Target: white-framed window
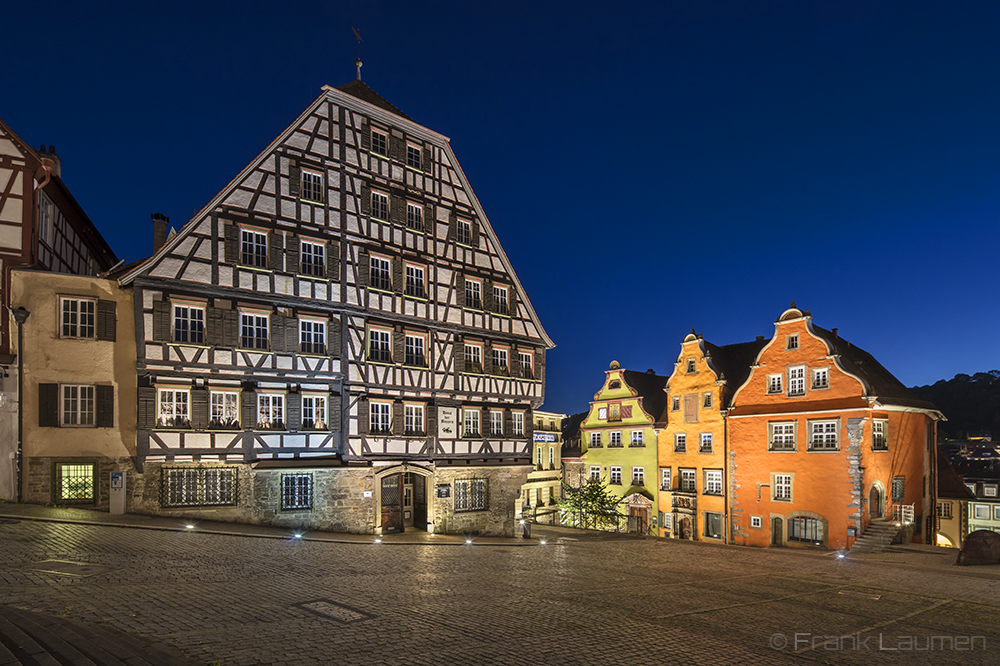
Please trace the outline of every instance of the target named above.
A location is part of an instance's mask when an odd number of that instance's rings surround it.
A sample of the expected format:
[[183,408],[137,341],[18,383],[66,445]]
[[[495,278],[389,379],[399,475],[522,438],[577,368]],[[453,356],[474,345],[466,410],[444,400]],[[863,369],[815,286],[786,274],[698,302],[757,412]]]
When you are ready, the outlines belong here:
[[632,430],[631,433],[631,441],[630,446],[640,447],[644,445],[644,435],[642,430]]
[[610,466],[610,484],[621,485],[622,483],[622,466]]
[[601,467],[592,465],[589,469],[589,476],[590,480],[597,481],[601,481]]
[[284,408],[285,404],[285,395],[281,393],[262,392],[257,394],[257,411],[258,415],[257,420],[256,429],[285,430],[285,412]]
[[773,451],[794,451],[796,448],[796,422],[773,422],[769,424],[770,436],[769,449]]
[[811,389],[824,389],[829,388],[829,368],[817,368],[811,371],[812,376]]
[[465,346],[465,368],[466,372],[477,372],[481,373],[483,371],[482,360],[482,348],[480,345],[470,344],[466,343]]
[[56,463],[55,467],[57,498],[62,501],[72,502],[81,501],[79,502],[91,501],[95,500],[94,491],[95,486],[94,479],[95,464],[91,463]]
[[457,219],[456,226],[456,242],[463,245],[471,246],[472,242],[471,223],[469,220]]
[[95,426],[95,387],[91,385],[72,385],[64,384],[60,386],[62,407],[61,414],[61,425],[66,426]]
[[590,448],[598,448],[602,447],[602,437],[600,432],[590,432]]
[[302,240],[300,242],[299,267],[300,274],[318,277],[324,277],[326,270],[325,244]]
[[301,198],[309,202],[320,203],[324,203],[323,190],[323,177],[321,173],[304,169],[301,172]]
[[281,510],[306,510],[312,508],[312,498],[313,478],[311,473],[282,473],[280,479]]
[[426,362],[425,349],[426,341],[424,335],[405,333],[405,355],[404,364],[409,366],[420,367],[426,367]]
[[799,334],[797,333],[786,335],[786,350],[794,350],[799,348]]
[[712,453],[713,451],[712,433],[701,433],[700,436],[699,453]]
[[174,388],[159,388],[157,392],[158,396],[157,405],[157,427],[173,427],[190,428],[190,395],[188,389]]
[[465,307],[478,310],[482,308],[482,284],[478,281],[470,279],[466,279],[465,284]]
[[997,484],[984,484],[983,489],[983,493],[984,497],[997,497]]
[[210,391],[210,428],[238,429],[240,424],[239,395],[236,391]]
[[887,451],[888,449],[887,429],[888,423],[886,420],[872,420],[872,450]]
[[96,332],[95,323],[96,301],[91,299],[61,297],[61,337],[68,338],[94,338]]
[[551,447],[549,449],[549,468],[554,470],[555,464],[554,466],[555,458],[555,449]]
[[466,408],[463,415],[464,419],[464,433],[465,437],[478,437],[480,434],[480,410],[475,408]]
[[671,411],[680,411],[681,402],[679,396],[675,396],[671,398]]
[[269,315],[250,312],[240,312],[241,338],[241,347],[245,349],[264,350],[268,350],[269,326]]
[[406,264],[405,269],[405,286],[404,293],[408,296],[421,299],[426,298],[425,281],[425,271],[424,267],[411,264]]
[[368,360],[372,362],[384,363],[388,363],[392,362],[391,331],[383,329],[371,328],[369,331],[369,349]]
[[534,379],[533,364],[533,354],[529,352],[518,352],[519,370],[521,378],[526,379]]
[[493,285],[493,311],[502,315],[508,314],[508,291],[507,287],[497,285]]
[[805,386],[805,378],[806,366],[792,366],[787,369],[788,381],[788,396],[797,396],[804,395],[806,391]]
[[425,410],[424,405],[408,403],[404,405],[404,434],[414,436],[422,436],[426,433],[425,426]]
[[712,408],[713,398],[711,391],[703,393],[702,407],[707,409]]
[[696,360],[693,358],[688,358],[686,361],[686,373],[689,374],[696,372]]
[[536,466],[541,469],[543,462],[543,450],[541,446],[536,447]]
[[375,255],[370,255],[369,286],[373,289],[384,291],[392,291],[391,264],[388,258]]
[[488,507],[488,483],[487,479],[468,479],[454,481],[455,495],[455,512],[485,511]]
[[387,402],[372,401],[369,406],[370,428],[369,432],[373,434],[391,434],[391,403]]
[[937,504],[937,508],[936,512],[938,517],[944,519],[953,519],[952,507],[952,503],[947,501],[942,501]]
[[767,394],[779,394],[783,392],[782,384],[783,376],[779,374],[767,375]]
[[423,206],[409,202],[407,202],[407,227],[414,230],[423,231]]
[[603,421],[607,420],[607,414],[608,412],[607,407],[599,407],[598,410],[598,418]]
[[507,349],[493,347],[491,351],[492,361],[492,370],[493,374],[501,374],[505,375],[509,373],[508,363],[509,353]]
[[667,467],[668,468],[661,468],[661,482],[660,489],[667,491],[671,490],[672,488],[671,468]]
[[389,198],[387,194],[372,189],[371,194],[371,217],[378,220],[387,221],[389,218]]
[[322,320],[302,318],[299,323],[299,338],[300,340],[299,349],[301,353],[322,355],[326,353],[326,322]]
[[674,438],[674,453],[686,453],[686,433],[675,433]]
[[512,412],[512,430],[513,428],[512,436],[517,437],[523,437],[525,434],[525,416],[524,412],[516,412]]
[[[503,437],[503,412],[499,411],[490,411],[490,435],[493,437]],[[540,448],[539,450],[539,460],[540,458]]]
[[199,345],[204,343],[205,308],[188,305],[173,304],[173,341],[179,343],[195,344]]
[[974,518],[980,520],[990,520],[990,506],[985,504],[975,504],[973,506]]
[[421,159],[422,151],[420,147],[410,143],[407,143],[406,150],[406,166],[413,169],[420,170],[421,168]]
[[371,152],[383,156],[388,156],[388,137],[386,133],[372,127],[371,132]]
[[672,530],[673,516],[669,513],[660,513],[661,519],[661,525],[663,529],[668,531]]
[[763,524],[762,516],[756,516],[750,515],[750,528],[761,529]]
[[301,412],[302,428],[309,430],[328,430],[328,398],[326,395],[303,393],[301,400]]
[[723,491],[722,470],[704,470],[704,487],[703,494],[708,495],[722,495]]
[[778,501],[791,501],[792,497],[792,475],[788,474],[772,474],[772,499]]
[[644,467],[638,466],[632,466],[632,485],[644,485]]
[[268,264],[268,251],[267,234],[254,230],[240,228],[241,248],[241,259],[240,263],[244,265],[259,268],[266,268]]
[[838,420],[830,421],[813,421],[809,422],[810,432],[810,442],[809,446],[810,450],[836,450],[839,448],[838,437]]
[[621,431],[611,431],[610,434],[609,447],[622,447],[622,435]]
[[696,470],[692,469],[680,469],[680,490],[687,492],[696,492]]

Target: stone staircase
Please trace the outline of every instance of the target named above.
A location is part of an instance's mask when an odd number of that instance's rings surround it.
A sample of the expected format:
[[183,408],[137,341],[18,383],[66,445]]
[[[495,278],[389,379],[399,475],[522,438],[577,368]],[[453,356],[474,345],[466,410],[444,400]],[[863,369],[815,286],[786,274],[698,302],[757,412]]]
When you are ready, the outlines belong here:
[[856,540],[850,550],[856,553],[865,553],[880,552],[893,543],[902,528],[894,522],[876,520],[869,523],[868,527],[860,538]]

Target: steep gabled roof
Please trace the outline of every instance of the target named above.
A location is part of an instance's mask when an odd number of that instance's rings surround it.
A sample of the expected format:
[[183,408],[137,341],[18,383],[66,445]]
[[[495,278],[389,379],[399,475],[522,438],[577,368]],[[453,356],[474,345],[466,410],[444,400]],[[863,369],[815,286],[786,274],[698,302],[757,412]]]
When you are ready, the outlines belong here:
[[712,366],[723,375],[728,386],[734,390],[739,388],[746,380],[750,373],[751,366],[755,361],[761,349],[769,342],[763,338],[754,341],[718,346],[706,341],[704,342],[706,351],[710,356]]
[[622,370],[622,379],[643,398],[642,405],[644,410],[657,422],[663,421],[667,404],[667,396],[664,389],[669,378],[653,374],[627,370]]
[[965,484],[963,479],[949,461],[942,451],[939,450],[937,454],[938,458],[938,496],[944,498],[966,500],[975,499],[975,495],[971,492]]
[[340,91],[401,117],[413,121],[410,117],[373,90],[361,80],[353,80],[348,83],[335,87]]

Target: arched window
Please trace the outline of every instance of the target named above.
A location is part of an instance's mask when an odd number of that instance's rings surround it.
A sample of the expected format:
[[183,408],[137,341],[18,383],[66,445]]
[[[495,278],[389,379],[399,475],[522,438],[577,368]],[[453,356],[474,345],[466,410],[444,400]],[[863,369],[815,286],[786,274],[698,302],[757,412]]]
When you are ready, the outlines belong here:
[[803,517],[795,517],[788,520],[788,540],[811,543],[818,545],[822,545],[824,540],[823,525],[821,521],[815,518]]

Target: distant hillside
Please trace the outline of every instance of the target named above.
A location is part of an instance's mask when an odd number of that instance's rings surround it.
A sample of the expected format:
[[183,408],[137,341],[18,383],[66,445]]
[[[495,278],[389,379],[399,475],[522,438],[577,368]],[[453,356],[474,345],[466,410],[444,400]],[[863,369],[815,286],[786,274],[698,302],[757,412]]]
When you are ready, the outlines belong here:
[[973,375],[959,374],[950,380],[941,380],[932,385],[916,387],[910,389],[917,397],[934,403],[944,414],[949,421],[938,423],[939,439],[964,439],[969,432],[986,431],[992,432],[995,442],[1000,436],[1000,369]]

